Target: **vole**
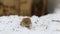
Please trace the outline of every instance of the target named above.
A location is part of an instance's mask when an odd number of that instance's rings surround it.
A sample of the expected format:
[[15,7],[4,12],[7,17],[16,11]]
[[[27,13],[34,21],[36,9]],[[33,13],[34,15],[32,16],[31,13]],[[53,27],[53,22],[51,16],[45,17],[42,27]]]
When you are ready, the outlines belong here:
[[29,29],[30,29],[32,25],[31,20],[30,18],[24,18],[20,24],[20,25]]

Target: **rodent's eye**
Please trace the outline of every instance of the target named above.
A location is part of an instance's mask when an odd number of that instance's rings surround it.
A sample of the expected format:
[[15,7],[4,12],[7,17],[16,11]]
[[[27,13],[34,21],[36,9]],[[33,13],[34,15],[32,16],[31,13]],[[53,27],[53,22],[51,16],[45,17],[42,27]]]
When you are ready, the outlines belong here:
[[27,24],[28,24],[28,22],[24,23]]

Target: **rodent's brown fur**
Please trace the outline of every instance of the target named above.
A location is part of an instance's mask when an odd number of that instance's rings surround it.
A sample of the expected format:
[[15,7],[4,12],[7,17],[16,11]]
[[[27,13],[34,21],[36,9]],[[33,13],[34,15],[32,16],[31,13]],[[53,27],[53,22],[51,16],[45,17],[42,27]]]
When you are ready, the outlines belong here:
[[29,29],[30,29],[32,25],[31,20],[30,18],[24,18],[20,24],[21,26],[26,27]]

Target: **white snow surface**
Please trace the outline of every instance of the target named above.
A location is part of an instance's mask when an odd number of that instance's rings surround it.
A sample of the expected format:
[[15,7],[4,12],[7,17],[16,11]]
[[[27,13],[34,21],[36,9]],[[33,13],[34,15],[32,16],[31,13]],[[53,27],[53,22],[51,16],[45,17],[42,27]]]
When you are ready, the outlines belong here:
[[23,18],[29,18],[27,17],[29,16],[19,16],[15,15],[5,16],[1,16],[0,19],[0,34],[60,34],[60,14],[58,13],[52,13],[54,14],[50,14],[43,16],[40,17],[36,16],[29,17],[31,20],[32,24],[32,25],[31,29],[28,29],[24,27],[20,26],[20,22],[21,22]]

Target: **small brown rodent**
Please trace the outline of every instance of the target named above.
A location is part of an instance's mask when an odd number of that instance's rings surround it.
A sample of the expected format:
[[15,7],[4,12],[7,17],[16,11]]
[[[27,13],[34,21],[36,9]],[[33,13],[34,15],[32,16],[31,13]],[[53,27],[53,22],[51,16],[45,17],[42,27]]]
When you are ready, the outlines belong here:
[[21,26],[26,27],[29,29],[30,29],[32,25],[31,20],[30,18],[24,18],[20,24]]

